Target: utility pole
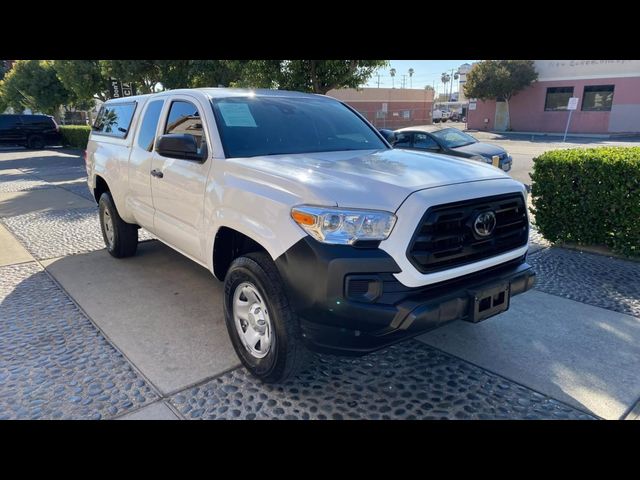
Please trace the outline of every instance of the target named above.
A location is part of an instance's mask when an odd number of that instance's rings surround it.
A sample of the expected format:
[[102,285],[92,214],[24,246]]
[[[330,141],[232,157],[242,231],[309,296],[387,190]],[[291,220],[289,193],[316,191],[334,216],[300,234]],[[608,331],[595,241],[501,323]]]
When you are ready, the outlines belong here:
[[456,69],[452,69],[451,72],[451,81],[449,97],[448,101],[452,101],[453,84],[454,70]]
[[380,78],[381,76],[378,72],[377,77],[377,88],[380,88]]
[[405,88],[406,84],[406,79],[407,75],[405,74],[403,74],[402,77],[403,77],[402,80],[402,88]]

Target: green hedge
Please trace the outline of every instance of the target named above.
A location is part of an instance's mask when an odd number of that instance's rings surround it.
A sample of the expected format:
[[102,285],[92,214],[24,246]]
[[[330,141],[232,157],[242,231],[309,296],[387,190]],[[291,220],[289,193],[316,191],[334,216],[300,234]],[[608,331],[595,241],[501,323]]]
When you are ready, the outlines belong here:
[[62,135],[64,145],[84,150],[86,149],[91,128],[90,126],[68,125],[70,126],[60,126],[60,132]]
[[597,148],[560,150],[547,152],[534,159],[532,178],[532,201],[535,211],[535,224],[544,237],[552,242],[559,241],[573,242],[585,245],[606,245],[615,252],[632,256],[640,255],[640,147],[601,147]]

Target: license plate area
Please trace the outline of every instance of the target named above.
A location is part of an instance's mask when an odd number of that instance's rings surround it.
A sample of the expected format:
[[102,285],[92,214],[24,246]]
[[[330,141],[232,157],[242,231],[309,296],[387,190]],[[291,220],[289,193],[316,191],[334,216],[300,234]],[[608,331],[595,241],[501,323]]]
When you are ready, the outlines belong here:
[[471,322],[476,323],[498,314],[504,311],[508,310],[510,302],[510,283],[504,283],[495,286],[479,290],[470,291],[470,311],[467,320]]

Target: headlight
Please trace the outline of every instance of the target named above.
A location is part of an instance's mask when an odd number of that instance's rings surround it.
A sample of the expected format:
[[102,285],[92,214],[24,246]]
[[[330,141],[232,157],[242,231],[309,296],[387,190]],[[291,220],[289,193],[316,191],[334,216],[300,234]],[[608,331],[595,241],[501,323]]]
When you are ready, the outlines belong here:
[[492,162],[491,158],[489,158],[479,155],[475,155],[471,157],[468,157],[472,160],[480,161],[486,163],[492,163]]
[[331,244],[346,244],[350,245],[357,241],[378,241],[387,239],[396,223],[396,216],[390,212],[366,210],[351,210],[336,208],[327,208],[312,206],[298,206],[291,209],[291,216],[298,225],[315,239],[321,242]]

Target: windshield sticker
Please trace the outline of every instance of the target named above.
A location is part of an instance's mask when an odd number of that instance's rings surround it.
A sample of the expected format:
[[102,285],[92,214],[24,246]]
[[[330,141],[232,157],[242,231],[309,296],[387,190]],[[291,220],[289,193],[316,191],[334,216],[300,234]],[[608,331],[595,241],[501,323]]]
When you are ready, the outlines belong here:
[[248,104],[244,103],[229,103],[221,102],[218,104],[219,110],[227,127],[257,127],[254,118],[249,109]]

